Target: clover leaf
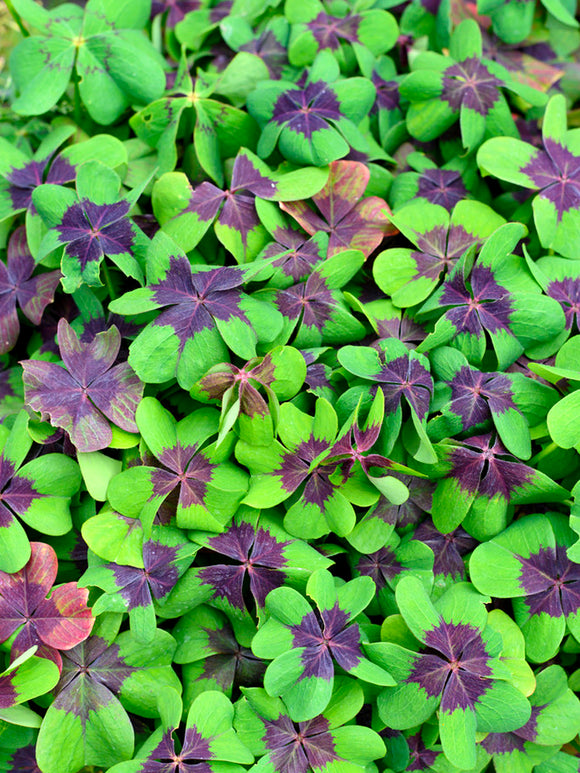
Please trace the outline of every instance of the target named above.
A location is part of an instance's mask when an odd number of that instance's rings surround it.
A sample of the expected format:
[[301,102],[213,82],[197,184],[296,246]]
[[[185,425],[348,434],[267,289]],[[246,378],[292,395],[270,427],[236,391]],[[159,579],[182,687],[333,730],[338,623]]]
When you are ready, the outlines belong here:
[[323,770],[345,764],[350,769],[362,769],[373,760],[384,756],[385,746],[379,735],[371,728],[347,724],[354,716],[363,703],[363,689],[353,680],[346,677],[336,677],[330,702],[322,713],[307,721],[296,722],[291,719],[281,698],[272,698],[262,688],[247,688],[243,690],[243,698],[236,708],[235,724],[241,737],[259,759],[258,766],[281,773],[290,769],[298,773]]
[[[565,517],[555,515],[532,515],[513,524],[490,541],[477,547],[470,561],[470,574],[475,585],[483,591],[494,583],[494,596],[513,598],[515,618],[524,633],[527,655],[534,662],[545,662],[556,652],[567,626],[572,630],[576,629],[578,614],[580,579],[580,567],[567,557],[566,550],[575,540],[574,534],[567,524]],[[501,557],[501,570],[497,560]]]
[[224,442],[218,450],[215,443],[207,442],[218,430],[219,414],[214,408],[204,408],[195,411],[178,423],[173,417],[155,398],[145,397],[139,406],[136,415],[137,425],[151,455],[150,459],[152,463],[132,466],[113,478],[108,489],[108,500],[116,510],[130,517],[142,517],[146,536],[155,515],[168,497],[172,495],[173,501],[169,500],[166,514],[169,518],[175,514],[177,527],[204,529],[215,532],[221,532],[232,516],[247,490],[247,474],[228,459],[232,449],[232,442]]
[[28,0],[16,0],[14,7],[21,17],[41,33],[27,37],[14,49],[11,59],[11,67],[20,96],[14,101],[14,110],[23,115],[37,115],[53,108],[62,96],[74,71],[78,79],[80,96],[90,115],[99,124],[112,124],[132,102],[143,104],[159,97],[165,86],[162,59],[151,43],[141,32],[148,19],[150,4],[145,0],[138,0],[129,6],[120,7],[111,0],[89,0],[85,9],[67,4],[65,8],[49,11]]
[[580,179],[578,175],[578,159],[576,133],[566,129],[565,102],[560,94],[551,98],[546,108],[542,131],[543,150],[513,137],[494,137],[486,141],[478,153],[478,164],[484,172],[533,191],[539,191],[532,203],[534,219],[542,245],[551,248],[568,257],[574,257],[573,245],[580,227],[578,212],[580,201]]
[[[281,326],[281,315],[274,309],[242,291],[242,284],[261,267],[253,265],[246,267],[212,267],[204,265],[192,266],[186,256],[168,236],[161,233],[154,240],[148,267],[148,286],[131,291],[110,304],[110,309],[117,313],[134,315],[153,310],[163,309],[138,335],[130,346],[129,361],[138,376],[148,383],[161,383],[175,377],[183,388],[188,389],[211,367],[228,359],[228,347],[237,355],[249,359],[255,356],[258,341],[273,340]],[[155,358],[161,356],[162,368]]]
[[264,687],[270,696],[282,698],[292,719],[297,722],[311,720],[326,709],[331,699],[334,680],[334,661],[345,671],[367,683],[383,685],[392,684],[393,680],[389,672],[365,659],[361,645],[361,630],[354,620],[369,604],[374,594],[374,584],[369,577],[359,577],[336,589],[332,575],[325,568],[312,573],[305,591],[316,603],[315,611],[305,598],[291,587],[272,590],[265,601],[269,617],[252,640],[252,651],[259,657],[271,660],[264,677]]
[[16,516],[23,520],[27,525],[43,534],[58,535],[66,534],[71,529],[70,498],[79,491],[80,479],[78,464],[63,454],[49,453],[26,460],[34,442],[27,431],[28,417],[26,412],[22,411],[17,416],[10,432],[4,426],[0,438],[3,447],[0,456],[0,490],[2,494],[0,505],[0,571],[12,573],[21,570],[31,557],[31,548],[28,536]]
[[[11,640],[11,653],[17,657],[35,646],[37,656],[52,659],[60,669],[63,664],[58,650],[69,650],[88,637],[94,624],[94,619],[87,605],[88,592],[77,587],[76,583],[70,582],[53,588],[58,566],[56,554],[52,547],[43,543],[32,542],[31,547],[31,557],[23,568],[14,574],[0,573],[0,639],[5,642],[16,632],[16,637]],[[50,598],[45,597],[50,593]]]
[[63,246],[61,265],[64,291],[73,292],[83,283],[95,286],[101,285],[100,268],[105,255],[111,259],[125,275],[143,282],[142,262],[149,240],[128,216],[130,210],[142,191],[136,188],[125,196],[120,196],[121,180],[117,174],[99,161],[90,161],[80,166],[76,179],[76,193],[66,187],[46,182],[33,191],[33,202],[49,229],[39,246],[38,257],[44,259]]
[[60,271],[37,273],[34,277],[35,263],[28,247],[25,227],[21,226],[13,232],[8,245],[6,265],[0,261],[0,353],[4,354],[15,346],[20,332],[20,323],[17,311],[17,303],[27,318],[35,325],[39,325],[45,308],[53,301],[55,292],[61,277]]
[[397,729],[409,728],[429,719],[438,708],[440,738],[445,755],[456,766],[466,769],[474,767],[476,759],[476,732],[503,732],[520,728],[531,716],[531,707],[525,696],[509,683],[509,673],[501,661],[502,637],[488,624],[485,604],[488,598],[477,593],[468,583],[457,583],[433,604],[419,579],[407,575],[397,584],[396,597],[400,612],[413,635],[421,642],[415,651],[390,642],[367,644],[367,650],[374,661],[382,665],[388,664],[398,684],[383,690],[378,699],[379,712],[384,722]]
[[[56,695],[44,718],[37,741],[37,755],[39,766],[48,773],[74,773],[83,765],[110,765],[132,756],[134,747],[134,730],[127,711],[138,711],[141,716],[158,717],[156,696],[165,686],[180,690],[180,683],[170,665],[177,644],[167,631],[158,630],[153,640],[145,647],[128,632],[121,633],[115,638],[116,631],[105,621],[100,629],[84,642],[69,650],[63,657],[63,668],[61,678],[56,687]],[[102,631],[106,638],[97,634]]]
[[188,710],[183,741],[179,753],[175,745],[174,731],[178,728],[182,712],[181,699],[175,690],[167,689],[159,694],[159,707],[162,714],[162,724],[139,750],[137,759],[117,765],[110,769],[114,773],[164,773],[169,767],[176,773],[211,773],[215,771],[238,773],[245,769],[236,763],[251,763],[254,757],[249,750],[239,739],[232,726],[234,708],[226,696],[216,691],[207,691],[197,697]]
[[28,360],[21,362],[24,372],[25,398],[28,405],[44,417],[48,417],[52,425],[65,429],[80,452],[91,452],[108,447],[113,437],[109,420],[127,432],[136,432],[135,411],[141,399],[144,386],[126,361],[115,364],[121,344],[121,335],[114,325],[106,331],[97,334],[89,344],[83,344],[67,321],[63,317],[58,324],[58,341],[64,368],[48,361]]
[[350,145],[363,152],[369,148],[369,142],[357,126],[370,110],[375,98],[375,88],[371,82],[360,77],[338,80],[340,66],[329,51],[321,51],[315,58],[303,86],[283,81],[261,83],[248,97],[249,114],[256,118],[262,129],[257,151],[260,157],[269,158],[277,144],[284,158],[295,164],[322,166],[347,155]]
[[282,202],[281,208],[293,217],[311,237],[323,231],[329,234],[328,257],[334,255],[342,251],[352,249],[360,250],[366,258],[379,246],[385,236],[391,235],[394,230],[388,219],[390,212],[387,202],[376,196],[363,196],[369,183],[370,175],[367,165],[354,161],[333,161],[330,165],[330,173],[327,184],[311,197],[320,215],[305,201]]

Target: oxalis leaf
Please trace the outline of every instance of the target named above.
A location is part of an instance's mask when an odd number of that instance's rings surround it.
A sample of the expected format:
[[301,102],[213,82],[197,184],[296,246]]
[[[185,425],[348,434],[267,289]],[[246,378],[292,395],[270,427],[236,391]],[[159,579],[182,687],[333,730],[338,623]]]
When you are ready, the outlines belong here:
[[38,259],[44,259],[56,250],[63,248],[61,264],[63,287],[68,292],[74,292],[83,282],[95,286],[102,284],[100,277],[101,264],[106,254],[125,275],[133,278],[142,283],[143,277],[142,262],[149,240],[128,216],[131,208],[140,191],[133,191],[127,196],[120,196],[121,179],[113,170],[98,161],[88,161],[79,167],[76,182],[76,195],[68,188],[50,183],[39,186],[33,193],[33,202],[49,229],[38,248]]
[[175,377],[184,389],[189,389],[212,366],[227,360],[229,347],[236,355],[249,359],[256,355],[256,346],[259,341],[271,341],[281,328],[282,320],[279,312],[242,291],[243,284],[260,267],[252,265],[245,268],[227,267],[192,266],[186,256],[168,236],[160,232],[152,243],[148,265],[148,286],[127,293],[110,304],[110,309],[116,313],[134,315],[157,309],[164,309],[139,334],[130,347],[129,362],[139,377],[149,383],[161,383]]
[[576,630],[578,615],[578,590],[580,586],[580,567],[567,558],[566,549],[576,540],[563,515],[533,515],[511,526],[489,542],[477,547],[470,562],[470,572],[475,586],[484,591],[494,585],[494,596],[513,598],[515,618],[525,634],[527,655],[534,662],[545,662],[558,647],[567,625],[571,631]]
[[[25,567],[15,574],[0,573],[0,638],[3,642],[17,632],[11,643],[12,656],[19,656],[34,646],[37,656],[51,659],[61,670],[62,662],[59,650],[69,650],[88,637],[94,624],[94,619],[87,605],[88,593],[71,582],[53,588],[58,566],[56,553],[49,545],[33,542],[31,546],[31,556]],[[50,599],[45,598],[50,592]]]
[[23,410],[17,416],[10,433],[3,438],[4,443],[0,459],[0,469],[2,496],[0,507],[0,570],[11,573],[21,570],[30,559],[31,549],[28,537],[17,516],[27,525],[44,534],[62,535],[71,530],[70,499],[80,488],[80,475],[77,463],[62,454],[47,454],[25,461],[33,442],[27,430],[28,417]]
[[[382,719],[391,727],[404,729],[427,719],[439,708],[439,730],[445,756],[456,766],[467,769],[476,765],[475,731],[501,731],[520,728],[531,716],[531,707],[525,696],[506,681],[506,670],[499,658],[502,651],[502,637],[487,623],[487,613],[484,605],[488,598],[479,594],[468,583],[457,583],[433,604],[419,579],[409,576],[401,579],[396,590],[397,603],[407,626],[421,644],[416,652],[390,642],[370,644],[366,648],[373,660],[380,664],[390,663],[398,686],[385,688],[379,697],[378,706]],[[452,668],[453,664],[461,662],[461,668]],[[502,705],[501,714],[496,710]]]
[[178,423],[168,411],[154,398],[144,398],[138,409],[137,420],[140,431],[153,457],[158,460],[160,466],[140,465],[131,467],[114,478],[108,487],[108,498],[115,509],[130,517],[142,517],[145,535],[149,535],[153,518],[168,497],[174,492],[178,502],[161,513],[166,521],[175,514],[177,527],[202,529],[220,533],[232,516],[247,491],[247,473],[229,460],[234,438],[223,443],[218,450],[215,442],[208,442],[218,431],[219,413],[213,408],[199,409]]
[[353,620],[369,603],[374,593],[374,584],[370,578],[362,577],[352,580],[337,591],[332,575],[325,568],[312,573],[305,592],[313,598],[318,608],[318,615],[314,612],[309,602],[292,588],[277,588],[266,597],[266,607],[270,616],[258,632],[252,643],[252,650],[257,656],[272,660],[265,673],[264,684],[268,695],[282,697],[293,721],[307,721],[325,710],[331,699],[334,676],[334,661],[350,674],[372,684],[393,684],[393,679],[387,671],[371,663],[364,657],[360,642],[360,629]]
[[126,432],[136,432],[135,411],[141,399],[144,386],[126,361],[115,364],[121,345],[121,337],[117,327],[111,326],[107,331],[98,333],[90,343],[83,344],[67,321],[62,317],[58,325],[58,343],[64,367],[46,361],[28,360],[21,363],[24,371],[25,397],[27,404],[44,418],[48,418],[52,425],[65,430],[78,450],[87,453],[106,448],[112,441],[112,430],[107,418]]
[[112,642],[96,634],[72,649],[63,658],[63,669],[60,681],[56,688],[56,697],[48,709],[41,726],[37,743],[37,756],[40,767],[50,773],[72,773],[85,765],[112,765],[121,760],[131,758],[134,746],[134,732],[127,710],[151,717],[159,716],[155,696],[166,686],[180,691],[180,683],[170,666],[176,643],[167,632],[159,630],[146,648],[128,632],[122,633]]
[[14,102],[14,109],[24,115],[37,115],[51,109],[61,97],[67,86],[74,67],[79,78],[79,93],[92,118],[102,124],[112,124],[132,101],[143,104],[159,97],[164,88],[164,78],[161,58],[152,45],[140,32],[147,21],[150,5],[146,0],[137,0],[130,13],[105,0],[90,0],[84,10],[70,7],[40,12],[27,0],[16,0],[15,10],[42,33],[24,39],[14,50],[11,60],[11,66],[20,95]]

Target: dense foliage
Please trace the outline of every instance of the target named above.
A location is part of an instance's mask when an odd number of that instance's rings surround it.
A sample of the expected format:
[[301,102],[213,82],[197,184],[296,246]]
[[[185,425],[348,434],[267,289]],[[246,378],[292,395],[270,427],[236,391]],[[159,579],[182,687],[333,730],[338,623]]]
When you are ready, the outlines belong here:
[[0,773],[401,773],[405,772],[576,773],[580,770],[580,245],[580,31],[574,0],[95,0],[66,3],[13,0],[0,5],[0,625]]

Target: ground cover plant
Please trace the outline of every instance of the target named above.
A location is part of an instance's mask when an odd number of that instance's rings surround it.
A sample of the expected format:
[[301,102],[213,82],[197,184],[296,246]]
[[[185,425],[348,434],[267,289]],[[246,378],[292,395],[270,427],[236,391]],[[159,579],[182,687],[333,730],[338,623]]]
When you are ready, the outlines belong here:
[[47,0],[0,2],[0,773],[580,773],[580,28],[574,0]]

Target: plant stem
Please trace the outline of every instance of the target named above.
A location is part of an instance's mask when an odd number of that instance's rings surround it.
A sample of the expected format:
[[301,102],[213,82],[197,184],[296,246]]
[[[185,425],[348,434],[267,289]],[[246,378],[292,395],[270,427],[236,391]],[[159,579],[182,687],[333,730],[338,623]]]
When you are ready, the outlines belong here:
[[540,461],[552,453],[560,447],[554,442],[552,442],[546,446],[535,456],[531,459],[529,464],[534,466]]
[[82,111],[79,87],[79,77],[75,67],[73,71],[74,95],[73,110],[74,119],[77,126],[80,128],[80,124],[82,116]]
[[24,37],[29,37],[30,34],[24,25],[20,16],[13,6],[12,1],[10,0],[5,0],[5,4],[9,12],[18,26],[21,32]]
[[102,263],[103,276],[105,284],[107,288],[111,300],[115,300],[116,296],[107,264],[105,258]]

